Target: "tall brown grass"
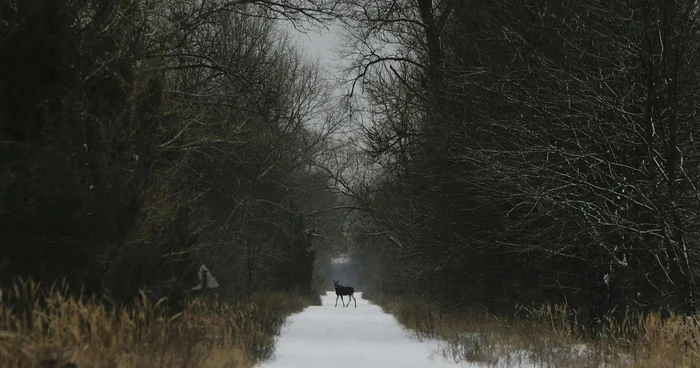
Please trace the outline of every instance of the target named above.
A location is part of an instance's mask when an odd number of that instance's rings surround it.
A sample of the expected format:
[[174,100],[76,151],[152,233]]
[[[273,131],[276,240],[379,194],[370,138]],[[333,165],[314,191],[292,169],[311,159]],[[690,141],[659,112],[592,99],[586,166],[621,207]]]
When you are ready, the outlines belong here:
[[[309,304],[306,298],[278,293],[264,293],[234,304],[228,304],[201,297],[189,301],[182,311],[173,315],[167,312],[164,300],[153,302],[143,295],[130,307],[110,307],[102,300],[73,297],[55,288],[42,294],[38,286],[26,281],[9,291],[4,291],[5,304],[0,293],[0,367],[102,367],[107,368],[206,367],[249,367],[271,356],[275,339],[288,315],[301,310]],[[22,308],[8,306],[8,297],[25,302]]]
[[677,315],[663,317],[658,313],[631,315],[621,318],[606,317],[597,333],[591,334],[579,321],[571,317],[576,314],[563,305],[552,305],[523,310],[519,317],[502,318],[485,312],[444,313],[437,305],[415,298],[390,299],[374,297],[373,301],[395,317],[414,337],[421,339],[437,339],[442,342],[437,353],[452,361],[478,363],[486,367],[518,367],[523,365],[549,367],[646,367],[651,368],[700,367],[700,315],[687,316]]

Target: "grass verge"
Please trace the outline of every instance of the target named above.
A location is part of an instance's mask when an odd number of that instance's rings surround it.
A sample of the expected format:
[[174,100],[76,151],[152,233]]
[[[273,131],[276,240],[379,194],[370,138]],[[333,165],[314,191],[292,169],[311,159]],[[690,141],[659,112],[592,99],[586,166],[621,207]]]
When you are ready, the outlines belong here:
[[24,368],[29,367],[52,367],[71,368],[76,367],[135,368],[176,367],[180,368],[249,367],[272,356],[275,339],[289,314],[300,311],[309,304],[307,298],[277,293],[258,294],[248,300],[230,304],[200,297],[189,301],[181,312],[173,315],[166,311],[164,300],[153,303],[145,297],[139,298],[134,306],[109,308],[105,301],[72,297],[56,290],[41,294],[35,284],[25,283],[4,296],[27,301],[21,312],[2,303],[2,294],[0,294],[0,367]]
[[663,318],[657,313],[633,316],[620,319],[606,318],[600,332],[591,337],[577,321],[571,318],[572,314],[565,306],[559,305],[524,310],[521,317],[504,319],[487,313],[469,312],[444,314],[438,306],[415,298],[396,299],[375,297],[371,300],[393,316],[415,337],[421,339],[436,339],[440,341],[437,353],[450,360],[457,362],[469,362],[486,367],[517,367],[526,366],[549,367],[646,367],[651,368],[700,367],[700,315],[689,316],[673,315]]

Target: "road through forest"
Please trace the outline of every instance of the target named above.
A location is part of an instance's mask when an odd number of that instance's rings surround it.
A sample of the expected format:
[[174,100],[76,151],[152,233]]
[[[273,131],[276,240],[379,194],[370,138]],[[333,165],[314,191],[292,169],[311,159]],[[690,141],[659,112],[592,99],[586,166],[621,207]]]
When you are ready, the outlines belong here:
[[335,292],[330,292],[322,296],[322,306],[312,306],[297,314],[290,317],[277,342],[273,359],[258,366],[260,368],[310,368],[321,367],[325,368],[398,367],[419,367],[423,368],[458,367],[437,357],[431,360],[431,344],[411,339],[391,315],[385,313],[378,307],[361,298],[361,293],[356,293],[357,309],[353,303],[347,308],[342,308],[340,300],[335,308]]

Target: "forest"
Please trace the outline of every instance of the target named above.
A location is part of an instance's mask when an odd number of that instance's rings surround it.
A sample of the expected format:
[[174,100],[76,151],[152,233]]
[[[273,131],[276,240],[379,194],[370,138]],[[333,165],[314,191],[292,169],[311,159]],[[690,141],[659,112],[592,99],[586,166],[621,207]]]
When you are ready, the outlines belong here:
[[352,67],[368,99],[369,118],[360,125],[374,174],[355,192],[366,214],[356,217],[351,233],[357,246],[366,288],[370,292],[418,296],[438,302],[449,309],[478,308],[501,311],[547,303],[564,303],[579,310],[580,318],[594,320],[608,314],[656,311],[687,313],[697,311],[699,244],[698,233],[700,154],[697,107],[700,89],[698,32],[700,23],[697,1],[468,1],[469,5],[455,1],[414,0],[387,2],[357,2],[354,7],[355,57]]
[[[240,303],[274,292],[310,299],[330,288],[330,280],[339,267],[369,299],[412,298],[433,303],[445,314],[478,309],[503,316],[549,304],[565,304],[577,320],[593,327],[605,317],[659,312],[665,315],[697,313],[700,270],[700,125],[696,126],[700,97],[700,3],[691,0],[51,0],[9,0],[0,4],[0,290],[31,280],[44,290],[63,282],[66,295],[106,297],[112,305],[139,306],[139,298],[168,301],[168,313],[186,309],[199,265],[206,264],[222,286],[215,293],[222,302]],[[300,49],[281,24],[303,31],[337,24],[343,39],[338,51],[345,64],[337,78],[328,78],[327,67]],[[342,267],[330,261],[340,255],[349,259]]]
[[[325,174],[318,168],[326,152],[334,150],[334,136],[341,120],[328,94],[329,84],[321,78],[319,65],[302,54],[275,24],[275,17],[295,16],[295,4],[282,2],[271,12],[265,2],[244,5],[218,1],[46,1],[6,1],[0,10],[0,168],[0,282],[7,284],[19,276],[50,284],[61,279],[89,294],[109,291],[116,300],[129,300],[142,288],[155,298],[167,296],[174,300],[195,284],[198,267],[204,262],[220,280],[222,296],[232,298],[267,289],[312,293],[315,254],[313,229],[324,226],[314,212],[334,205],[338,198],[327,188]],[[321,8],[310,13],[323,15]]]

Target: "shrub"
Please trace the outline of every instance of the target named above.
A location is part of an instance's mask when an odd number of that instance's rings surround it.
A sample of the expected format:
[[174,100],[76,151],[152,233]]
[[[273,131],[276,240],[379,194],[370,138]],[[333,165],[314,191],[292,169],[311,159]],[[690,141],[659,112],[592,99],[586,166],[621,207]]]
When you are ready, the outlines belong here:
[[204,296],[189,300],[183,310],[176,314],[168,313],[164,299],[154,302],[143,295],[130,307],[113,305],[109,300],[66,295],[59,287],[43,293],[36,284],[29,282],[16,285],[15,289],[4,293],[4,300],[0,305],[0,361],[5,362],[4,367],[35,367],[39,365],[50,367],[88,366],[93,367],[249,367],[271,356],[274,348],[274,336],[278,334],[288,314],[299,311],[309,304],[305,298],[278,293],[262,293],[230,305]]

